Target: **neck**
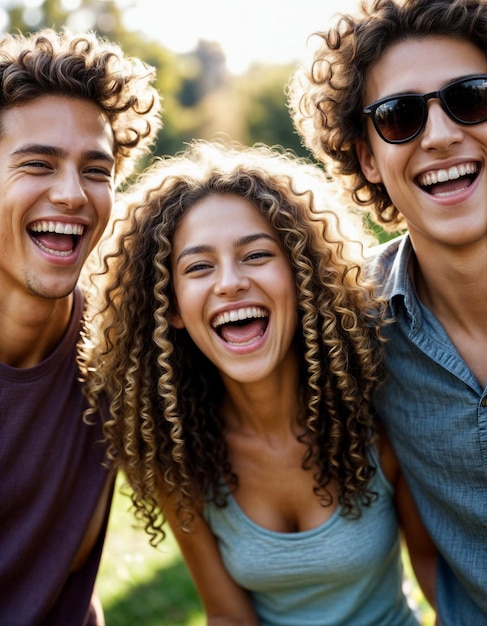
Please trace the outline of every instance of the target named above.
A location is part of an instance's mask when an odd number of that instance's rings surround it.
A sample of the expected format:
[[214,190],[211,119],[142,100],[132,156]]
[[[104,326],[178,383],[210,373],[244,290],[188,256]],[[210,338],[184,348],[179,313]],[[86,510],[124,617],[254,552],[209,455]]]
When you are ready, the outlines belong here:
[[486,278],[487,258],[487,241],[482,241],[476,246],[471,246],[467,249],[445,249],[432,248],[425,250],[415,250],[416,258],[413,270],[416,287],[419,296],[423,303],[441,320],[445,319],[454,320],[459,324],[465,326],[484,326],[487,313],[487,282]]
[[279,374],[254,384],[238,384],[233,381],[225,381],[227,395],[222,407],[222,413],[229,430],[258,434],[268,437],[279,436],[286,436],[290,432],[295,432],[297,428],[297,417],[299,413],[299,375],[297,362],[280,371]]
[[487,349],[487,283],[485,272],[487,265],[487,244],[484,240],[481,246],[477,246],[475,250],[456,250],[454,254],[430,254],[417,255],[415,266],[410,268],[413,273],[417,291],[421,300],[440,322],[460,355],[480,384],[482,388],[487,384],[487,363],[485,356]]
[[40,298],[36,296],[20,297],[11,294],[6,297],[2,297],[0,307],[0,362],[13,367],[22,368],[33,367],[49,356],[59,343],[68,326],[72,308],[73,298],[72,294],[64,298],[58,299]]

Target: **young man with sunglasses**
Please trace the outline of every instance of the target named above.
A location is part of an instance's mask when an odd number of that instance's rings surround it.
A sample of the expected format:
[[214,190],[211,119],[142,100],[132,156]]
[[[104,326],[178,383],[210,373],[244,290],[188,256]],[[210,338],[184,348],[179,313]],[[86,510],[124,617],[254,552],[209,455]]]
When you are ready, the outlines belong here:
[[295,74],[289,91],[293,119],[308,148],[344,182],[352,200],[373,213],[378,224],[391,232],[407,227],[407,233],[379,247],[370,264],[395,322],[388,327],[387,361],[390,373],[376,400],[377,410],[388,430],[425,523],[438,548],[436,599],[442,626],[479,626],[487,624],[487,85],[487,2],[480,0],[376,0],[361,8],[361,13],[341,20],[330,31],[318,34],[318,45],[311,66]]

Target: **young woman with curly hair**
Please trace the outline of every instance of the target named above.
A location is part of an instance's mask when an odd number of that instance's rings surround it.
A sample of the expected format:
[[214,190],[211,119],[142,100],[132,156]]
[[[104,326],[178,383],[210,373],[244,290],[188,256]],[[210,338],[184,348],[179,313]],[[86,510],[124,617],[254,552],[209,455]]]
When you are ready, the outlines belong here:
[[95,319],[83,353],[91,405],[96,408],[99,395],[106,390],[111,398],[111,418],[104,424],[112,461],[124,470],[131,486],[135,507],[155,542],[163,536],[162,521],[167,519],[178,541],[204,605],[210,624],[285,624],[417,625],[403,595],[399,535],[394,498],[415,558],[434,559],[424,538],[391,450],[376,424],[371,395],[382,377],[380,323],[382,307],[363,278],[360,263],[361,245],[342,233],[346,220],[339,222],[327,191],[328,182],[317,167],[265,147],[246,148],[196,142],[182,155],[157,162],[129,193],[126,214],[120,222],[115,247],[106,255],[104,267],[104,307]]

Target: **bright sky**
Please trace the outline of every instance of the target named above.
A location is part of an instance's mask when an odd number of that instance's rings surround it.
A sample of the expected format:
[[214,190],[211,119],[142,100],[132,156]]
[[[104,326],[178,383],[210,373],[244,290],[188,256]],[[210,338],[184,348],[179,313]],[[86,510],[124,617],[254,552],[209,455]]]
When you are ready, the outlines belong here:
[[225,54],[229,70],[235,73],[242,73],[254,61],[271,64],[291,63],[305,59],[310,49],[307,45],[307,38],[313,32],[326,29],[333,15],[339,12],[353,12],[359,0],[137,0],[136,9],[124,11],[126,27],[144,31],[149,37],[158,40],[166,47],[176,52],[186,52],[194,49],[199,39],[219,42]]

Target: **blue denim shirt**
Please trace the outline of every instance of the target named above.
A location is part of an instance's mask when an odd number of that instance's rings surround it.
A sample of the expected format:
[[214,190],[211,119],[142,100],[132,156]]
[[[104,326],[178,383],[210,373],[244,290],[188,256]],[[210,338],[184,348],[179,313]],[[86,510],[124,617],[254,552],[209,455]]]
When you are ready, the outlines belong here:
[[390,302],[390,313],[398,318],[386,331],[390,339],[386,351],[388,378],[375,397],[377,410],[386,427],[424,521],[440,552],[437,575],[437,606],[443,626],[487,626],[487,388],[483,389],[452,343],[439,321],[420,303],[408,271],[409,261],[414,253],[408,235],[376,248],[370,262],[372,273],[379,283],[381,292]]

